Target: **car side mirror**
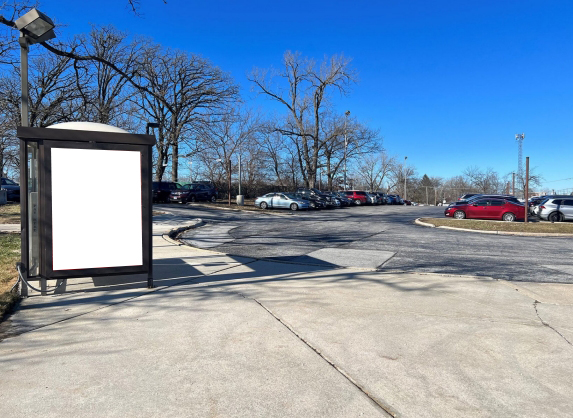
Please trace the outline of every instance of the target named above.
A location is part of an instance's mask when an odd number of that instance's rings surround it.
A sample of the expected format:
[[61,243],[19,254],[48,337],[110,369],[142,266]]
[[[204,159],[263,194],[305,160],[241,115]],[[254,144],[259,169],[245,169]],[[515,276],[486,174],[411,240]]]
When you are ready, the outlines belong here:
[[477,207],[478,205],[479,204],[474,204],[471,206]]

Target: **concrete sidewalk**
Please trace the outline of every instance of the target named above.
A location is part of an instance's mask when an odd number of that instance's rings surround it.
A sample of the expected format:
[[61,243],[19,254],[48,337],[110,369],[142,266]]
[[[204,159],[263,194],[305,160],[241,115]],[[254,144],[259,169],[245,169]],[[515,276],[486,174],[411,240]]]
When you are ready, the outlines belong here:
[[120,284],[90,278],[70,284],[65,295],[29,298],[1,329],[5,338],[0,344],[0,416],[11,417],[144,417],[163,416],[334,417],[368,416],[445,417],[568,417],[573,409],[573,288],[569,285],[504,282],[482,278],[423,274],[389,274],[358,269],[288,264],[234,257],[173,244],[161,237],[166,225],[154,229],[154,265],[157,289],[146,290],[144,278],[123,277]]

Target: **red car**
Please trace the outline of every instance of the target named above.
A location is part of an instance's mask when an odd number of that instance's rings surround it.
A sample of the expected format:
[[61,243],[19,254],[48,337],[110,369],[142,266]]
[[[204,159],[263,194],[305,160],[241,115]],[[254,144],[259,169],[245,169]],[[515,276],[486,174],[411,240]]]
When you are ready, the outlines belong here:
[[339,191],[339,193],[343,194],[345,197],[352,200],[354,204],[359,205],[363,205],[368,203],[368,196],[366,192],[364,191],[358,191],[352,190],[354,191]]
[[483,198],[470,202],[457,203],[448,207],[445,211],[445,216],[457,219],[471,218],[484,219],[491,219],[507,221],[523,220],[525,215],[525,206],[503,199],[487,198]]

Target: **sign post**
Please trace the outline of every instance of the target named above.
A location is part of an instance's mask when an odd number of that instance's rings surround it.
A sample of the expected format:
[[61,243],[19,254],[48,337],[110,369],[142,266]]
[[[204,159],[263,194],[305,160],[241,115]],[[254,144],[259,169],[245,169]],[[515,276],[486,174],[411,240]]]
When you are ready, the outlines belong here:
[[[151,191],[152,147],[156,139],[151,135],[130,134],[120,129],[100,124],[72,122],[45,128],[19,127],[17,133],[21,146],[21,219],[22,229],[21,274],[26,281],[56,279],[132,274],[147,274],[147,286],[153,288],[152,261],[152,196]],[[21,295],[26,296],[27,289],[23,282]],[[110,234],[121,235],[121,239],[110,238]],[[42,286],[42,295],[47,288]]]

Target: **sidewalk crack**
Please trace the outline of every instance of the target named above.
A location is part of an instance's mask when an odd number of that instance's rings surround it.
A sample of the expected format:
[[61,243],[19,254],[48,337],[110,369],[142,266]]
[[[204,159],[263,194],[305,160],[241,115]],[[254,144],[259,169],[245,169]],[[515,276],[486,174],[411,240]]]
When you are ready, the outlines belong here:
[[573,346],[573,344],[561,333],[556,329],[542,319],[539,314],[537,307],[537,305],[541,303],[537,300],[535,300],[533,304],[536,314],[542,324],[547,327],[551,329],[555,332],[566,341],[569,345]]
[[255,302],[265,310],[276,320],[287,329],[321,358],[331,366],[354,386],[365,395],[377,406],[383,411],[390,416],[396,418],[401,416],[397,411],[380,398],[370,393],[361,385],[352,378],[348,373],[338,366],[322,352],[308,341],[306,340],[287,323],[275,314],[261,302],[255,298],[248,297],[244,294],[240,294],[243,298],[252,300]]

